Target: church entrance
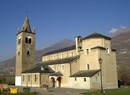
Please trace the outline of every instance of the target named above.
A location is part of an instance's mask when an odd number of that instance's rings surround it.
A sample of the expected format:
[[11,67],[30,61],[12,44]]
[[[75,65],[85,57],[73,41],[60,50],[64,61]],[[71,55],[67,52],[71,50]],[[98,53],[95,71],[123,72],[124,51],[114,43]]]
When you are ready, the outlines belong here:
[[61,87],[61,77],[58,77],[57,79],[58,83],[58,87]]
[[55,78],[53,77],[51,77],[52,85],[52,87],[55,87]]

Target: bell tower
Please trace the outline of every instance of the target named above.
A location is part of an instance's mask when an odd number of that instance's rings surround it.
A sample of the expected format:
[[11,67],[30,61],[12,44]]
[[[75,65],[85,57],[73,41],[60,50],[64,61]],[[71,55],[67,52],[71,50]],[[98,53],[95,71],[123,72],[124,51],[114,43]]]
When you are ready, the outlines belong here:
[[15,85],[17,86],[21,86],[21,73],[26,70],[32,68],[30,67],[34,66],[35,62],[35,30],[31,30],[28,18],[29,17],[25,17],[25,19],[21,29],[17,34],[16,39],[16,64],[15,79]]

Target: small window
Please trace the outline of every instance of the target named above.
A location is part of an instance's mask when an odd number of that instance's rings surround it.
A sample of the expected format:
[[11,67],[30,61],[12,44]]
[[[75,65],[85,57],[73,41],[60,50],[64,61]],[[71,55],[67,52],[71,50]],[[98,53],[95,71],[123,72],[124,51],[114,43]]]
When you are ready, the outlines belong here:
[[30,53],[31,52],[27,51],[27,55],[30,55]]
[[30,75],[28,75],[28,81],[30,81]]
[[89,49],[86,49],[86,54],[89,54]]
[[77,81],[77,78],[75,76],[75,81]]
[[36,82],[37,81],[37,77],[35,73],[35,76],[34,81]]
[[25,43],[28,43],[28,38],[26,36],[25,41]]
[[63,58],[63,54],[61,54],[61,58]]
[[75,53],[71,52],[71,56],[75,55],[73,54]]
[[19,39],[18,40],[18,44],[22,43],[21,42],[21,38]]
[[90,70],[90,65],[88,64],[86,64],[86,70]]
[[31,44],[31,38],[29,38],[29,44]]
[[86,78],[84,78],[84,82],[86,82]]
[[18,51],[18,57],[20,55],[20,51]]
[[24,74],[23,76],[23,82],[24,80]]
[[55,56],[53,56],[53,61],[55,58]]
[[64,71],[64,65],[62,63],[61,67],[61,71]]

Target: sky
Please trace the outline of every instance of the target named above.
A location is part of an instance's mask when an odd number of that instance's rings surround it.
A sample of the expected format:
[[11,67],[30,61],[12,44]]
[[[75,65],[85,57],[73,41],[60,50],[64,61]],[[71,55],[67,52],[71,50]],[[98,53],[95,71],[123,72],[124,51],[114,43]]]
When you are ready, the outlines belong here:
[[110,37],[111,33],[112,32],[119,28],[130,27],[130,0],[0,0],[0,61],[2,61],[9,58],[13,56],[15,56],[16,48],[16,36],[18,29],[21,29],[24,20],[26,16],[28,16],[31,27],[35,27],[36,31],[36,49],[44,48],[61,40],[66,39],[74,40],[75,37],[80,35],[84,37],[89,35],[93,33],[93,32],[97,32]]

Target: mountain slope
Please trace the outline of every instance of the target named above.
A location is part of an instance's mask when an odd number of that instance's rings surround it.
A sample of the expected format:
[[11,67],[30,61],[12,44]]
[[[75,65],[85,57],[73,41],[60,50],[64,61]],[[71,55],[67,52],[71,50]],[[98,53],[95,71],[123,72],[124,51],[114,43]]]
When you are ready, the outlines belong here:
[[[117,34],[113,36],[111,41],[112,45],[112,48],[116,49],[117,51],[116,50],[117,56],[117,63],[119,68],[122,73],[122,71],[126,72],[130,72],[130,29],[127,29],[127,32],[126,30],[124,31],[123,29],[118,32],[120,33],[115,33]],[[59,49],[64,47],[68,47],[69,46],[74,45],[74,41],[66,39],[63,40],[52,45],[48,47],[42,49],[36,50],[36,63],[40,61],[41,61],[41,56],[46,53],[50,51]],[[6,60],[2,62],[0,62],[0,72],[10,73],[8,72],[13,71],[14,73],[15,67],[15,57],[11,57],[13,58]],[[127,69],[124,69],[125,68]],[[127,71],[124,71],[125,70]]]
[[[66,39],[65,39],[63,40],[62,40],[46,48],[41,49],[37,50],[36,49],[36,53],[35,60],[36,58],[36,63],[40,61],[41,61],[41,59],[42,55],[50,51],[55,50],[66,47],[73,45],[74,45],[74,41]],[[9,74],[14,74],[15,68],[15,56],[11,58],[4,61],[0,62],[0,73]]]
[[112,47],[117,50],[116,54],[117,52],[117,62],[118,64],[123,63],[130,63],[130,29],[127,29],[127,32],[125,29],[124,33],[122,28],[122,32],[112,38]]

